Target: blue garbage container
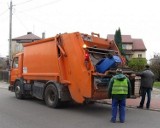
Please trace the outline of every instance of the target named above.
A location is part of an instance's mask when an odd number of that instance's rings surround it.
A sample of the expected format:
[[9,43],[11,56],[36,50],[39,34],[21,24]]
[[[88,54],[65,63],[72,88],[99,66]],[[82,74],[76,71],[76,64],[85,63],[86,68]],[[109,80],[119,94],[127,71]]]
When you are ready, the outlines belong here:
[[121,58],[120,60],[119,56],[114,56],[111,58],[104,58],[99,61],[96,65],[96,71],[100,73],[104,73],[108,70],[113,67],[115,67],[116,63],[121,63]]

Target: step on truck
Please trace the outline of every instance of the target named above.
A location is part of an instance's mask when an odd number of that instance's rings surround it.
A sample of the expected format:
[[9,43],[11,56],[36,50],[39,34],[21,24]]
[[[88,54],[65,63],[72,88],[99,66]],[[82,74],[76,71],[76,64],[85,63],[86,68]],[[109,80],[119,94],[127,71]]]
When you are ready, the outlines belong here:
[[[48,38],[25,44],[23,52],[16,54],[13,59],[10,72],[10,83],[9,90],[15,92],[16,98],[21,99],[30,96],[40,99],[44,100],[46,104],[50,107],[58,108],[63,102],[70,101],[74,101],[78,103],[83,103],[98,100],[105,99],[109,98],[107,94],[109,81],[111,77],[115,74],[115,69],[119,66],[124,67],[125,64],[124,57],[120,55],[119,50],[114,41],[106,39],[101,38],[99,34],[93,33],[91,35],[76,32],[70,33],[59,34],[54,37]],[[139,96],[139,89],[140,83],[139,79],[131,78],[132,88],[132,95],[136,97]],[[133,72],[125,68],[124,72],[130,77]]]

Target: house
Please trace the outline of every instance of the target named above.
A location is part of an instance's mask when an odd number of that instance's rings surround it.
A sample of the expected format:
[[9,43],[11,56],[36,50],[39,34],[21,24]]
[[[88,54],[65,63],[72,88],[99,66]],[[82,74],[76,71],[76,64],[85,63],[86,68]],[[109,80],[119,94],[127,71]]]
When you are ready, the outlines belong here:
[[151,65],[154,64],[160,64],[160,55],[154,55],[154,57],[150,59],[150,63]]
[[[127,59],[136,58],[146,58],[146,50],[147,50],[142,39],[135,39],[130,36],[132,35],[121,35],[122,39],[122,50],[123,48],[125,55],[126,53],[126,57]],[[114,40],[114,35],[112,34],[108,34],[107,37],[107,39]]]
[[23,51],[23,44],[26,43],[30,43],[37,40],[40,40],[41,38],[35,35],[31,32],[26,33],[28,34],[18,37],[12,39],[11,50],[11,54],[12,58],[16,53]]

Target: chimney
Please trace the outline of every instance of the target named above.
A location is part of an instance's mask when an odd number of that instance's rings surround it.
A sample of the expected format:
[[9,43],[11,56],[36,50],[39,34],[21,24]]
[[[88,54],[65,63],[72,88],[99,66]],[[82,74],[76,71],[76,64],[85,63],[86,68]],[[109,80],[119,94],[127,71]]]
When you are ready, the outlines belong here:
[[43,32],[42,35],[42,39],[45,39],[45,32]]
[[32,34],[32,32],[27,32],[27,36],[29,34]]

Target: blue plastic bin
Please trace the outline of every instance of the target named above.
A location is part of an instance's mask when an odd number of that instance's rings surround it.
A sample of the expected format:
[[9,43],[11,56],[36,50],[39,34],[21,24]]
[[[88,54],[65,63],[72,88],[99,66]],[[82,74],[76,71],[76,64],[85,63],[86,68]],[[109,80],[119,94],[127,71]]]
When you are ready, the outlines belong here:
[[121,63],[121,60],[119,56],[113,56],[113,59],[116,61],[114,62]]
[[110,68],[115,66],[116,63],[120,63],[121,61],[121,59],[117,56],[112,56],[114,57],[110,59],[108,58],[104,58],[99,61],[96,65],[96,71],[100,73],[105,73],[105,71],[106,71]]

